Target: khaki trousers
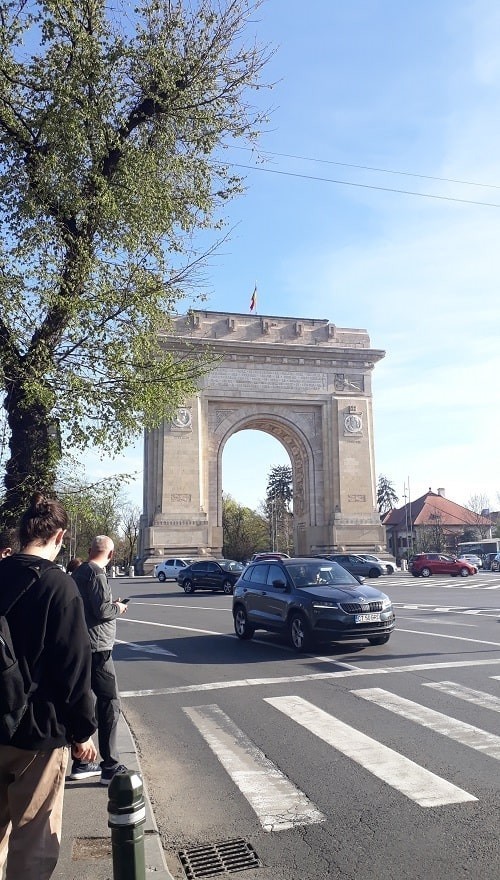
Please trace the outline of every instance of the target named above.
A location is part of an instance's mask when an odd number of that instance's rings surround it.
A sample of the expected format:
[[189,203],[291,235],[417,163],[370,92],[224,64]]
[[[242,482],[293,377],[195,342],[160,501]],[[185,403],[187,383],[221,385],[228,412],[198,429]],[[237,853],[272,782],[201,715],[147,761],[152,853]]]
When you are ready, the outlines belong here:
[[56,866],[60,848],[65,775],[69,751],[65,746],[46,752],[27,751],[10,746],[0,745],[0,875],[5,866],[5,880],[49,880]]

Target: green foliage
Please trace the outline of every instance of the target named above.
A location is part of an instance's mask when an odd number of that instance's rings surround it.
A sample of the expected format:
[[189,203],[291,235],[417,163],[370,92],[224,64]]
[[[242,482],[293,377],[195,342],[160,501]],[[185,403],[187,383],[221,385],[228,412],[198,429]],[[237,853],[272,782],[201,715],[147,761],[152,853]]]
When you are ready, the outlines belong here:
[[83,480],[74,480],[69,484],[59,486],[58,497],[66,508],[69,518],[69,525],[61,561],[64,565],[72,556],[78,556],[86,560],[92,539],[97,535],[109,535],[116,543],[120,537],[120,527],[122,519],[121,511],[124,504],[122,493],[123,481],[117,478],[90,485]]
[[10,433],[10,460],[6,476],[6,508],[17,508],[34,486],[52,487],[60,451],[46,434],[49,422],[60,424],[63,444],[83,449],[92,442],[113,453],[121,449],[144,425],[150,427],[171,416],[185,397],[195,391],[197,378],[209,366],[209,358],[188,352],[177,358],[161,349],[161,336],[202,259],[192,246],[193,234],[199,228],[220,228],[223,203],[241,191],[241,183],[219,157],[224,139],[253,139],[265,117],[247,104],[246,91],[257,86],[267,53],[245,37],[258,3],[250,0],[200,0],[196,2],[143,0],[123,19],[120,5],[97,0],[35,0],[31,4],[4,2],[0,13],[0,373]]
[[293,498],[293,485],[292,470],[290,466],[282,465],[272,467],[268,479],[265,506],[268,521],[269,533],[269,545],[272,550],[281,550],[290,554],[293,546],[293,515],[290,509]]
[[284,506],[288,511],[293,498],[293,493],[292,470],[290,466],[282,465],[272,467],[268,477],[266,496],[266,502],[268,503],[272,500],[279,500]]
[[223,554],[225,558],[234,559],[238,561],[245,561],[250,559],[254,552],[268,549],[268,528],[265,518],[256,513],[249,508],[241,506],[230,495],[224,495],[223,500]]

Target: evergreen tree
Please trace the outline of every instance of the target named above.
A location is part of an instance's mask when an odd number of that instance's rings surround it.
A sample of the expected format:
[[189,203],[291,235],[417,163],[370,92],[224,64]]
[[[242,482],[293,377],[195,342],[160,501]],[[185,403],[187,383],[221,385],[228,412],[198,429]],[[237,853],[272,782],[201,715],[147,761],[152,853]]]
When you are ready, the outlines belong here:
[[377,505],[379,513],[383,515],[395,508],[396,505],[399,499],[396,493],[392,483],[387,477],[380,474],[377,485]]
[[269,475],[267,485],[265,507],[267,514],[269,526],[270,546],[271,550],[280,550],[290,553],[293,548],[293,515],[290,510],[293,499],[293,490],[292,471],[291,467],[284,465],[272,467]]

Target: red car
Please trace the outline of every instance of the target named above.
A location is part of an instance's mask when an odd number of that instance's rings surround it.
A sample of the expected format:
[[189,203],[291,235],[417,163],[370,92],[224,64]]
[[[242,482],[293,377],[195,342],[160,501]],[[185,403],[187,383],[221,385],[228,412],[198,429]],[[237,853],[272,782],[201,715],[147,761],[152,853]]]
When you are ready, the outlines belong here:
[[428,553],[426,554],[419,554],[412,558],[410,569],[414,577],[422,576],[426,578],[434,574],[448,574],[452,576],[459,576],[466,577],[477,573],[477,567],[462,559],[460,560],[455,557],[451,557],[437,553]]

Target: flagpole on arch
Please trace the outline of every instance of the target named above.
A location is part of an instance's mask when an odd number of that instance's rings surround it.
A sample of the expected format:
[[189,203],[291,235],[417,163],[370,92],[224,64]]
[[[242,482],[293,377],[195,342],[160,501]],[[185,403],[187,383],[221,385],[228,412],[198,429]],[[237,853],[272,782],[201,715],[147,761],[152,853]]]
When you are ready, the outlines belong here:
[[250,307],[249,305],[250,312],[256,312],[257,310],[257,283],[255,283],[254,289],[250,302]]

